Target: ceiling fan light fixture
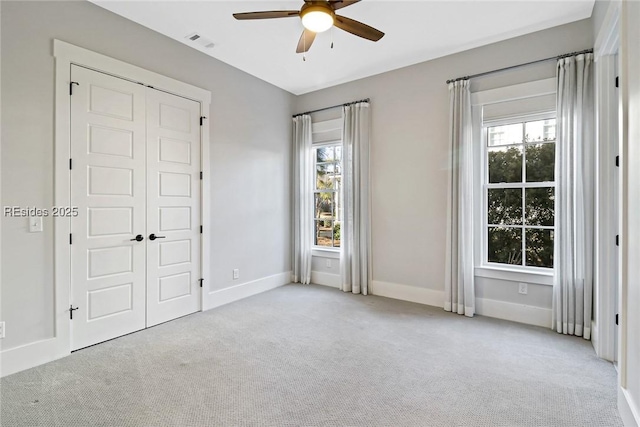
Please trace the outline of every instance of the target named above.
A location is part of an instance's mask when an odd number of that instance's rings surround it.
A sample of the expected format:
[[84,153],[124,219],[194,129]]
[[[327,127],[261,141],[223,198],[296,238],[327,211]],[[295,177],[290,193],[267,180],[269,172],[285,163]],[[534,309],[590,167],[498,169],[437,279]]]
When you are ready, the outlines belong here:
[[328,7],[318,5],[314,5],[303,9],[300,16],[304,27],[309,30],[316,33],[324,32],[332,27],[334,23],[334,12]]

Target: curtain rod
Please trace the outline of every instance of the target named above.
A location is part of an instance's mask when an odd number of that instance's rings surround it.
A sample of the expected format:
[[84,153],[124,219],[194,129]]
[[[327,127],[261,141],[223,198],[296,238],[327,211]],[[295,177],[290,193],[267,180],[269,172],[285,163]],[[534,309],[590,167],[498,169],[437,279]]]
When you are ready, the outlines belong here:
[[346,103],[323,108],[310,111],[302,113],[299,113],[292,116],[294,118],[303,115],[310,114],[335,108],[339,107],[352,105],[355,104],[362,102],[370,102],[370,98],[368,98],[360,100]]
[[585,50],[579,51],[547,58],[533,61],[526,63],[516,65],[494,70],[480,73],[468,76],[460,77],[452,79],[446,81],[447,84],[458,81],[463,80],[467,80],[473,78],[480,77],[491,74],[534,64],[548,61],[552,60],[556,60],[581,54],[588,53],[593,53],[593,49],[587,49]]

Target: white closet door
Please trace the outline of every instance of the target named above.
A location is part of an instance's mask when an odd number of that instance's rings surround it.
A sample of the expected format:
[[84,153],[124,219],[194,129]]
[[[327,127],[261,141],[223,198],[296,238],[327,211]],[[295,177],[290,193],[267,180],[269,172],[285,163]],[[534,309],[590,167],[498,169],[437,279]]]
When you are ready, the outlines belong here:
[[72,262],[71,295],[74,308],[72,326],[72,350],[78,349],[141,329],[145,327],[145,241],[135,241],[136,234],[145,237],[145,194],[146,190],[145,161],[145,90],[144,86],[72,65],[71,80],[75,82],[71,99],[71,149],[73,165],[71,172],[71,205],[79,207],[79,215],[71,220],[72,234],[71,256]]
[[201,305],[200,270],[200,128],[200,103],[152,89],[147,89],[147,251],[147,327],[198,311]]

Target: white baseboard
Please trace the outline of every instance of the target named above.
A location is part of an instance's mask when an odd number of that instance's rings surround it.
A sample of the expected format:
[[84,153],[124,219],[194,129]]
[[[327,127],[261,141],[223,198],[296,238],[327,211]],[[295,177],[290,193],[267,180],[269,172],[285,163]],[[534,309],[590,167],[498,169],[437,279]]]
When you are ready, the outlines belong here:
[[291,283],[291,271],[277,274],[223,289],[210,292],[206,297],[203,306],[203,311],[217,307],[254,295],[285,285]]
[[488,299],[476,298],[476,314],[485,316],[543,327],[551,328],[552,324],[552,310],[550,309],[527,305]]
[[314,284],[327,286],[340,289],[341,287],[341,276],[336,274],[324,273],[325,272],[311,271],[311,283]]
[[[552,321],[552,310],[538,307],[487,299],[476,298],[476,314],[496,318],[527,324],[546,327],[551,327]],[[438,307],[444,307],[444,291],[399,284],[379,281],[373,281],[372,285],[371,294],[396,299],[418,303]]]
[[[60,339],[52,338],[31,343],[18,347],[5,350],[0,353],[0,377],[2,377],[47,363],[66,356],[70,354],[70,350],[61,348]],[[229,288],[212,292],[208,294],[209,305],[204,309],[209,309],[219,306],[287,284],[291,282],[291,271],[282,273],[245,283]]]
[[69,355],[71,351],[61,351],[57,338],[51,338],[44,340],[38,341],[21,346],[5,350],[0,353],[0,376],[2,377],[44,364],[63,357]]
[[618,409],[621,417],[623,421],[625,427],[640,427],[640,408],[638,408],[632,398],[626,390],[618,386]]
[[378,281],[374,280],[371,285],[370,293],[374,295],[429,305],[439,307],[443,307],[444,303],[444,291],[386,282]]

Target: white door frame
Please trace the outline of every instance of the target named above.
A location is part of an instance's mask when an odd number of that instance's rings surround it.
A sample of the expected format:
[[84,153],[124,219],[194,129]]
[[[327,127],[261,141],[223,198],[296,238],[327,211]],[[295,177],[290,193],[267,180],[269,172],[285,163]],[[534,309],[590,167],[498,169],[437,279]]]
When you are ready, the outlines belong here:
[[[607,13],[594,47],[597,118],[597,154],[596,178],[597,182],[596,193],[596,233],[595,247],[597,248],[595,264],[596,271],[594,275],[596,283],[594,299],[594,307],[595,321],[593,327],[593,346],[598,356],[610,361],[614,361],[615,349],[615,315],[617,311],[615,297],[619,279],[619,265],[616,260],[615,236],[619,233],[620,222],[616,219],[620,212],[615,206],[616,198],[614,180],[619,171],[615,165],[616,157],[619,153],[619,144],[612,144],[612,137],[618,134],[618,107],[615,83],[616,75],[616,59],[620,44],[619,15],[619,4],[613,1]],[[617,230],[611,224],[618,224]]]
[[[114,76],[199,102],[201,106],[201,116],[210,117],[211,92],[77,46],[55,39],[53,45],[53,51],[55,59],[55,143],[54,201],[55,206],[70,206],[70,173],[69,169],[70,149],[70,77],[71,63]],[[71,231],[69,218],[54,218],[54,266],[55,308],[54,345],[49,359],[52,360],[69,354],[71,350],[70,321],[69,316],[70,300],[71,256],[69,237]],[[209,120],[204,120],[201,131],[201,164],[203,175],[203,181],[201,187],[201,223],[203,230],[201,241],[201,272],[206,285],[208,279],[211,235],[210,219],[210,197],[204,197],[210,193],[210,167]],[[208,287],[203,285],[201,301],[204,301],[204,291]]]

